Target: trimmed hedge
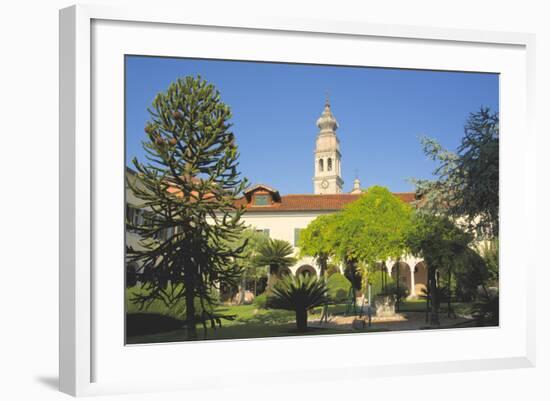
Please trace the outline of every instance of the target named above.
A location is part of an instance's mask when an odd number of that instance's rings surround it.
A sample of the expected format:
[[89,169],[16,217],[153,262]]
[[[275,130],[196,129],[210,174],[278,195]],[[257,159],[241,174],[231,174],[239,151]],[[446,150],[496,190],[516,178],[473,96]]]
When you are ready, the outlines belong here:
[[328,295],[334,302],[339,303],[344,302],[347,300],[351,285],[350,281],[341,273],[334,273],[327,279]]
[[169,316],[153,313],[132,313],[126,315],[126,332],[127,336],[146,335],[175,330],[182,328],[184,322]]
[[[185,319],[186,308],[184,299],[180,299],[174,304],[169,307],[159,300],[155,300],[149,304],[146,308],[140,309],[140,305],[132,302],[131,300],[135,295],[147,293],[146,291],[138,285],[126,289],[126,297],[125,301],[126,305],[126,314],[153,314],[165,316],[180,320]],[[199,299],[195,299],[195,306],[196,314],[200,314],[202,312],[202,308]]]

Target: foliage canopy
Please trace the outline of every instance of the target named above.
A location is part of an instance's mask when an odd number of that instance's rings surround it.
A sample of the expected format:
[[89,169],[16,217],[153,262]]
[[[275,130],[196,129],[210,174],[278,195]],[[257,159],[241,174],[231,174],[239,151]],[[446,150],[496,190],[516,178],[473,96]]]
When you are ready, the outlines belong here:
[[464,135],[456,153],[451,152],[445,149],[434,139],[423,137],[421,141],[425,154],[432,160],[438,162],[438,166],[434,172],[436,180],[413,180],[422,199],[420,206],[426,210],[438,214],[442,213],[454,218],[464,218],[468,224],[469,228],[481,236],[492,238],[498,237],[499,229],[499,114],[491,112],[489,108],[483,107],[477,112],[471,113],[464,127]]
[[300,249],[300,256],[310,256],[316,258],[321,270],[321,276],[324,276],[328,266],[328,261],[330,257],[334,256],[336,243],[338,238],[336,231],[338,227],[337,223],[340,215],[338,213],[334,214],[321,215],[312,220],[305,229],[301,230],[298,245]]
[[386,188],[378,186],[373,186],[356,201],[348,204],[339,217],[336,230],[338,238],[336,252],[336,256],[343,261],[355,260],[363,262],[372,268],[380,261],[384,261],[389,258],[396,259],[400,258],[407,250],[406,235],[411,225],[413,212],[411,206],[399,199]]

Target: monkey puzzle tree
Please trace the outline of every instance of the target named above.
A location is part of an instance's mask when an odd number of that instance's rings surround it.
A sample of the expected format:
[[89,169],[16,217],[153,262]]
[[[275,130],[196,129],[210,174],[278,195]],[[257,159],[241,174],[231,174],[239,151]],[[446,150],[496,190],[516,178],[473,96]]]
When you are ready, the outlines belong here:
[[[246,182],[237,171],[239,155],[230,123],[231,109],[221,101],[219,92],[203,79],[189,76],[171,83],[166,91],[157,94],[149,110],[150,118],[145,127],[146,139],[143,143],[147,161],[133,160],[139,185],[128,179],[128,186],[142,203],[138,206],[150,214],[145,224],[134,224],[128,220],[127,225],[141,236],[140,248],[127,248],[128,260],[139,262],[143,268],[144,291],[132,300],[144,306],[157,299],[170,306],[181,299],[185,300],[188,339],[196,339],[196,323],[201,322],[206,328],[206,321],[216,318],[209,311],[214,301],[214,288],[223,283],[235,283],[241,270],[235,261],[242,249],[229,246],[230,241],[238,237],[243,228],[241,217],[243,210],[234,206],[234,201],[246,186]],[[198,317],[195,302],[199,303],[201,311]]]

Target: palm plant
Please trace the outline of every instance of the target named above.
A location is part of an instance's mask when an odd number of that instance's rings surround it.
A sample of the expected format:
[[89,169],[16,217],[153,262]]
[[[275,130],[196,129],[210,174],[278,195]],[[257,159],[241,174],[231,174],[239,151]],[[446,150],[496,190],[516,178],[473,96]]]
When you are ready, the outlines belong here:
[[422,288],[418,297],[426,300],[426,323],[429,319],[429,312],[435,313],[439,313],[440,306],[441,300],[448,299],[450,293],[448,287],[440,287],[436,285],[434,287],[437,292],[435,298],[430,292],[430,287]]
[[296,317],[297,331],[307,331],[307,325],[308,311],[313,308],[326,304],[329,300],[327,286],[325,280],[310,276],[300,275],[297,277],[288,275],[277,283],[272,290],[272,296],[270,301],[271,307],[275,308],[295,311]]
[[268,283],[267,284],[268,292],[270,292],[278,278],[282,270],[296,264],[296,258],[291,256],[294,252],[292,245],[287,241],[275,239],[270,239],[262,244],[261,243],[257,250],[257,255],[255,258],[255,264],[258,266],[268,266],[269,268]]

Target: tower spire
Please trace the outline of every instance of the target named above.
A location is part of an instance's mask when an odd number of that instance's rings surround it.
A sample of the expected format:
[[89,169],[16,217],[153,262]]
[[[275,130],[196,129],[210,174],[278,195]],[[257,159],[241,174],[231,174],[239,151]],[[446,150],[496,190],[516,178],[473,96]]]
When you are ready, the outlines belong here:
[[320,117],[317,121],[317,125],[320,130],[319,135],[326,134],[336,135],[335,131],[338,129],[339,125],[336,119],[332,113],[330,104],[329,99],[329,95],[327,91],[326,95],[325,104],[323,112]]
[[319,132],[317,136],[314,163],[315,161],[315,173],[313,178],[314,184],[314,193],[319,194],[331,194],[342,193],[343,189],[343,180],[341,176],[341,158],[339,146],[339,141],[335,131],[338,129],[338,123],[331,110],[328,91],[326,94],[324,110],[317,121],[317,125]]

